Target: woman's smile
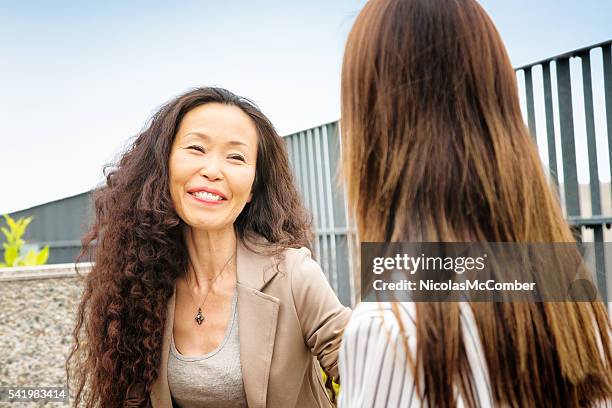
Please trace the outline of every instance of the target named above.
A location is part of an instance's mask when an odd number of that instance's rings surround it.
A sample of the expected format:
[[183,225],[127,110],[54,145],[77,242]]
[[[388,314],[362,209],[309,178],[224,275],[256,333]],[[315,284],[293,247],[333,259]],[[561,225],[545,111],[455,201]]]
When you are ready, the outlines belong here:
[[194,193],[188,193],[188,195],[194,198],[198,203],[203,204],[209,206],[217,206],[227,201],[227,200],[217,195],[211,193],[205,192],[196,192]]

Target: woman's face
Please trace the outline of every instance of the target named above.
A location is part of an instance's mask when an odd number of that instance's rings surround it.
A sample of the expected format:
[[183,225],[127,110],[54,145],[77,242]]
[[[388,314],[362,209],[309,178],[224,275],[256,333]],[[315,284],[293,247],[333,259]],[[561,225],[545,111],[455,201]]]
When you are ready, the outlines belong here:
[[239,108],[235,106],[216,103],[210,103],[193,108],[182,119],[170,152],[169,165],[170,191],[176,212],[185,223],[191,227],[206,230],[221,230],[232,226],[246,204],[252,197],[251,190],[255,176],[256,167],[258,135],[255,125],[251,118]]

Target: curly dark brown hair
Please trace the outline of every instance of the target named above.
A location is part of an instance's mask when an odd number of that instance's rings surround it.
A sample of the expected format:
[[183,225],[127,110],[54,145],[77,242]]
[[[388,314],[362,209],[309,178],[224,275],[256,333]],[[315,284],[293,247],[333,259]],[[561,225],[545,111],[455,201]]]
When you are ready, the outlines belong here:
[[174,281],[185,273],[188,257],[182,231],[185,224],[176,213],[170,194],[168,162],[172,143],[183,116],[194,107],[209,103],[221,103],[238,107],[252,119],[258,131],[258,151],[252,201],[246,205],[234,224],[237,238],[246,244],[251,234],[262,236],[271,244],[266,250],[276,254],[288,247],[309,247],[312,239],[311,219],[302,204],[294,184],[284,143],[270,122],[253,102],[220,88],[197,88],[177,97],[166,104],[157,112],[117,163],[104,167],[106,183],[93,191],[95,218],[89,232],[84,236],[77,262],[87,257],[95,262],[91,271],[83,277],[84,291],[77,313],[73,335],[74,343],[65,365],[68,384],[73,375],[76,389],[74,405],[90,407],[150,406],[149,389],[158,376],[167,303],[173,292]]

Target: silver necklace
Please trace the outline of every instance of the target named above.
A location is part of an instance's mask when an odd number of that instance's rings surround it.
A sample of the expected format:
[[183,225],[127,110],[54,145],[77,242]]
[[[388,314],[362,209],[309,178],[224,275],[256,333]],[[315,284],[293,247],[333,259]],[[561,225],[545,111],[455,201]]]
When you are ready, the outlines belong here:
[[222,273],[233,258],[234,258],[235,252],[226,262],[217,275],[213,278],[209,279],[209,288],[206,294],[202,303],[198,306],[194,298],[189,285],[189,281],[187,281],[189,293],[195,306],[198,307],[198,311],[195,317],[195,320],[199,326],[204,322],[205,318],[203,314],[201,308],[204,304],[211,290],[211,286],[217,279]]

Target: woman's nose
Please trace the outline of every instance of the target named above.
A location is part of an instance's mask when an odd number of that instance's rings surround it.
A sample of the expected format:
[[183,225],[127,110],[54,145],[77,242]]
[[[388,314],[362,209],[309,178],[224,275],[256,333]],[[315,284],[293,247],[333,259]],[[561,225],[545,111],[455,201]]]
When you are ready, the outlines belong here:
[[219,160],[213,157],[207,157],[204,161],[199,173],[201,175],[205,177],[210,180],[217,180],[222,178],[221,166],[220,165]]

